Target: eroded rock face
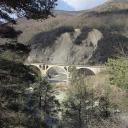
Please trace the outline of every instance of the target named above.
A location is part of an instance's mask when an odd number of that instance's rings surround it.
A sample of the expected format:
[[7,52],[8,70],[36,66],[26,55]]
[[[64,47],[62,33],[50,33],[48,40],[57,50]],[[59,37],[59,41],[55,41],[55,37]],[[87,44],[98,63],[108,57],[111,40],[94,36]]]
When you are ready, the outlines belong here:
[[[106,62],[108,58],[113,57],[121,56],[125,53],[127,56],[128,54],[128,39],[126,36],[117,34],[115,33],[110,33],[105,31],[101,31],[97,29],[89,28],[85,27],[81,29],[75,29],[71,27],[61,27],[51,31],[43,33],[41,33],[32,39],[31,44],[31,51],[27,60],[25,61],[30,62],[35,62],[39,63],[39,62],[51,64],[66,64],[70,65],[74,64],[79,65],[88,64],[97,64],[101,63],[101,64]],[[122,47],[124,51],[122,52]]]
[[92,47],[97,48],[98,42],[99,41],[103,38],[103,34],[98,30],[96,29],[94,29],[88,33],[87,42],[88,44],[94,46]]
[[[88,61],[92,56],[93,52],[97,49],[98,42],[103,38],[103,35],[99,30],[95,29],[90,29],[84,33],[79,29],[75,29],[74,31],[70,32],[65,32],[63,33],[52,42],[52,41],[52,39],[50,45],[43,45],[47,42],[47,38],[46,40],[42,40],[39,38],[38,37],[39,42],[37,44],[33,43],[31,45],[32,50],[31,51],[29,56],[27,60],[27,62],[40,62],[52,64],[84,64],[88,63]],[[75,43],[76,41],[80,43],[79,44]],[[52,45],[51,44],[52,43]]]

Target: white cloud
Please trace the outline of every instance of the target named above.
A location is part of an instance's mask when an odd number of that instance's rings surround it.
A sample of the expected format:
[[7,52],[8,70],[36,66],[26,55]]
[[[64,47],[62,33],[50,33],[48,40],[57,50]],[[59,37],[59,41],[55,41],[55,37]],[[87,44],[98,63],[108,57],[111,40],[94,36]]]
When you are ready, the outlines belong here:
[[96,6],[105,2],[106,1],[108,0],[62,0],[65,2],[69,5],[71,6],[76,10],[88,9]]

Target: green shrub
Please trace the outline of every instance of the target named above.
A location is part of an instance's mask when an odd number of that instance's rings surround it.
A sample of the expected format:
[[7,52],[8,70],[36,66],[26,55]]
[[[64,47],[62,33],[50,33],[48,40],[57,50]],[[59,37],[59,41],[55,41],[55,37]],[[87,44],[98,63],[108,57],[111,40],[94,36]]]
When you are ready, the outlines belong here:
[[128,58],[119,58],[117,59],[108,59],[108,61],[106,65],[108,66],[108,68],[110,75],[110,79],[111,83],[118,86],[122,88],[128,89]]

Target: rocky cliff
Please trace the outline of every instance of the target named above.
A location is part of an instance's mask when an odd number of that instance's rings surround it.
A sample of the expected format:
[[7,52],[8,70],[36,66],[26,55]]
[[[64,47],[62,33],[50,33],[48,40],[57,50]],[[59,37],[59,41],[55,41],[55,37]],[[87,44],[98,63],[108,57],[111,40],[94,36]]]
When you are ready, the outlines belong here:
[[[70,29],[71,32],[69,32],[69,30],[64,27],[63,31],[64,32],[57,37],[54,34],[58,32],[60,33],[62,29],[62,27],[58,28],[56,31],[54,29],[53,35],[52,34],[48,34],[49,36],[45,36],[48,35],[45,33],[41,34],[40,38],[36,37],[35,37],[31,46],[32,50],[29,55],[28,60],[30,62],[40,62],[56,64],[80,64],[87,63],[92,57],[92,53],[97,49],[98,45],[98,41],[100,41],[103,37],[103,35],[99,30],[95,29],[84,28],[85,30],[75,29],[71,28]],[[55,39],[54,39],[51,37],[54,36],[57,38]],[[88,33],[84,32],[88,30]],[[49,38],[51,39],[49,42]]]

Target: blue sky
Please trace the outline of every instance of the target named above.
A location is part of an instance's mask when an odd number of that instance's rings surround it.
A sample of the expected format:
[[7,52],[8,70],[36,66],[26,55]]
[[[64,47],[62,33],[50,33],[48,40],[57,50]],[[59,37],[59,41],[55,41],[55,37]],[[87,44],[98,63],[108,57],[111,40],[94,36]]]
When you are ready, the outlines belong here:
[[68,10],[73,11],[84,10],[92,8],[101,4],[102,4],[108,0],[58,0],[58,4],[57,9],[62,10]]

